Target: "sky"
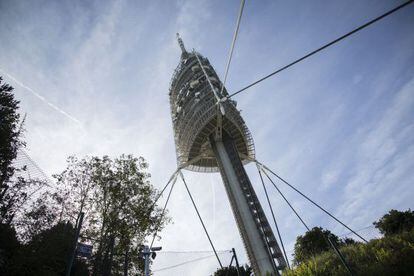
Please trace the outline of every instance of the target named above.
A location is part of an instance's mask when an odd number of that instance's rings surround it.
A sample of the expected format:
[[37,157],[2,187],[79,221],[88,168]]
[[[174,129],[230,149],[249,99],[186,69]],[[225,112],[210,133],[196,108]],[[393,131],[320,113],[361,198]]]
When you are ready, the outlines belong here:
[[[123,153],[144,157],[149,162],[153,185],[161,189],[176,168],[176,158],[168,96],[170,78],[179,61],[180,51],[174,35],[179,31],[187,48],[194,48],[208,58],[220,76],[223,76],[239,7],[239,1],[180,0],[176,1],[14,1],[0,0],[0,75],[15,88],[16,98],[21,101],[21,112],[27,114],[25,137],[29,154],[48,175],[61,172],[69,155],[108,155],[115,157]],[[364,229],[392,208],[402,210],[413,208],[414,188],[414,34],[414,4],[410,6],[234,97],[255,140],[256,158],[282,176],[354,229]],[[288,1],[266,0],[246,3],[227,83],[227,91],[233,92],[396,6],[403,1],[372,0],[326,1]],[[211,275],[219,265],[211,253],[174,253],[174,251],[212,251],[181,181],[176,183],[168,210],[174,222],[165,228],[156,244],[164,247],[152,266],[157,275]],[[236,249],[241,263],[248,262],[219,174],[204,174],[185,171],[184,174],[217,250]],[[292,255],[295,238],[306,231],[274,189],[268,186],[271,200],[288,253]],[[276,183],[310,226],[324,226],[339,235],[349,232],[305,201],[281,183]],[[246,168],[269,219],[270,214],[255,166],[249,163]],[[165,270],[161,269],[202,257],[199,261]],[[230,262],[230,253],[220,253],[223,263]],[[370,229],[359,232],[370,237],[376,234]]]

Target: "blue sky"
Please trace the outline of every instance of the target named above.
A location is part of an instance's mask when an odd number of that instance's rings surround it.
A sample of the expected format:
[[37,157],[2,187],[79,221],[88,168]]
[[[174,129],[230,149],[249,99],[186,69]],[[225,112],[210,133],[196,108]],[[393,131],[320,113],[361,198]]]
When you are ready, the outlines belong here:
[[[15,87],[15,95],[21,102],[21,112],[27,112],[26,135],[29,153],[49,175],[63,170],[67,155],[94,155],[130,153],[143,156],[149,161],[154,185],[162,187],[176,167],[174,144],[168,98],[168,88],[171,75],[179,60],[180,51],[175,39],[175,33],[180,32],[188,49],[194,48],[209,58],[222,77],[240,1],[10,1],[0,0],[0,74]],[[257,158],[315,199],[355,229],[366,227],[391,208],[404,209],[413,208],[414,184],[414,37],[414,6],[411,5],[355,35],[235,97],[255,141]],[[228,90],[232,92],[390,9],[402,1],[270,1],[246,1],[238,40],[227,83]],[[236,248],[243,263],[246,258],[219,175],[185,172],[186,177],[218,249]],[[182,186],[177,185],[169,209],[174,222],[165,229],[160,242],[165,251],[186,250],[209,250],[209,245]],[[305,231],[275,191],[271,191],[272,202],[289,252],[293,247],[295,237]],[[281,188],[311,226],[323,225],[340,234],[347,232],[280,184]],[[193,264],[156,274],[207,275],[218,267],[214,257]],[[154,264],[154,270],[205,255],[159,254]],[[264,197],[254,165],[248,165],[247,170],[264,205]],[[224,262],[229,261],[229,255],[223,254]]]

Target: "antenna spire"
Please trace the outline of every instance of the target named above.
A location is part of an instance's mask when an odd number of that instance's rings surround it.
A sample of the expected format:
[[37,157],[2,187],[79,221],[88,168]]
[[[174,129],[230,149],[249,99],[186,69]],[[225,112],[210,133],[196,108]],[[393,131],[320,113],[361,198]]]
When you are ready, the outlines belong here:
[[184,44],[179,34],[180,33],[176,33],[176,35],[178,42],[183,54],[188,52],[186,50],[186,48],[185,50]]

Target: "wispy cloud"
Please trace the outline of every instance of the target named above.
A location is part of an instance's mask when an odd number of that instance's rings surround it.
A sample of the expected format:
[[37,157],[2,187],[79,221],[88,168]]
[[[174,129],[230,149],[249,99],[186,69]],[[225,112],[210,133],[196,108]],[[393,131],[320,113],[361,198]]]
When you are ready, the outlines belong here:
[[10,79],[21,87],[30,92],[36,97],[53,109],[58,112],[65,116],[67,118],[79,125],[81,125],[81,123],[78,119],[64,111],[64,110],[58,107],[49,101],[43,96],[38,93],[31,88],[24,84],[13,76],[8,73],[3,71],[1,68],[0,71],[2,72]]

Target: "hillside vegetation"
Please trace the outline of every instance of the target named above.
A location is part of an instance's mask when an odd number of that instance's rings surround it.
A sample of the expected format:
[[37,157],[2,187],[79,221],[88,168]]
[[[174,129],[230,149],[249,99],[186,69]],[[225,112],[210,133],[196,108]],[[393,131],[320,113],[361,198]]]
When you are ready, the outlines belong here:
[[[341,247],[341,251],[351,268],[354,275],[414,275],[414,228],[409,231],[373,240],[366,244],[358,243]],[[297,276],[316,275],[320,276],[327,275],[349,275],[345,268],[333,251],[328,251],[316,256],[314,258],[301,263],[293,269],[289,271],[285,271],[282,275],[293,276]]]

